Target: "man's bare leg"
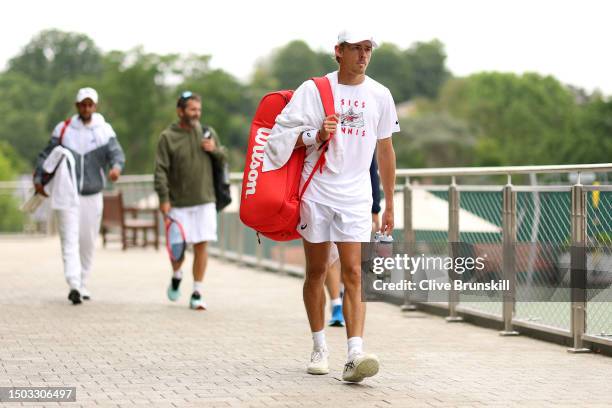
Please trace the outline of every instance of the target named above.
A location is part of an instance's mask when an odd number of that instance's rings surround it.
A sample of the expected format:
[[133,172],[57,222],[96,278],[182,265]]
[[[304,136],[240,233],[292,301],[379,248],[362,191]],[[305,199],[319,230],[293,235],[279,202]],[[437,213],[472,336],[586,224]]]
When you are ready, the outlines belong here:
[[325,295],[324,286],[328,263],[330,243],[310,243],[303,239],[304,248],[306,257],[306,274],[303,289],[303,298],[313,338],[313,349],[307,371],[310,374],[325,374],[329,373],[328,357],[328,351],[325,339],[324,328]]
[[193,274],[194,282],[201,282],[203,281],[206,269],[208,257],[207,250],[207,242],[201,242],[193,245],[193,249],[194,255],[193,270]]
[[303,239],[306,261],[306,274],[303,287],[303,298],[310,326],[312,332],[318,332],[324,329],[324,325],[325,299],[324,286],[326,275],[330,244],[329,242],[319,243],[310,243]]
[[343,316],[341,294],[341,289],[340,266],[339,260],[328,266],[325,283],[330,298],[331,308],[331,317],[329,323],[330,326],[341,327],[345,327],[345,321]]
[[341,283],[340,274],[340,264],[338,260],[332,264],[328,266],[325,283],[330,299],[336,299],[340,297],[340,281]]
[[343,311],[346,324],[347,338],[358,337],[363,337],[365,314],[366,309],[365,304],[361,300],[361,242],[337,242],[340,258],[342,280],[344,285]]
[[344,381],[359,382],[378,373],[379,367],[379,360],[375,355],[363,353],[363,337],[366,306],[361,300],[361,243],[347,242],[345,243],[337,243],[340,257],[342,278],[344,283],[345,290],[344,294],[343,307],[347,331],[348,358],[344,368],[342,377]]

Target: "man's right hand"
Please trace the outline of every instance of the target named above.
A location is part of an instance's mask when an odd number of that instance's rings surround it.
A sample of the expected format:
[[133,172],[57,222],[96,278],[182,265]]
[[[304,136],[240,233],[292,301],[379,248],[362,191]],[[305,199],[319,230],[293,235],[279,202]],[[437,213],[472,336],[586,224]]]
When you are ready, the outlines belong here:
[[164,202],[159,204],[161,205],[159,206],[161,213],[165,216],[167,216],[171,208],[170,202]]
[[34,184],[35,191],[36,193],[45,196],[43,197],[48,197],[48,196],[44,190],[44,186],[42,184],[38,183]]
[[332,133],[335,133],[337,128],[337,124],[339,120],[339,114],[335,113],[326,117],[318,134],[318,142],[322,143],[330,139]]

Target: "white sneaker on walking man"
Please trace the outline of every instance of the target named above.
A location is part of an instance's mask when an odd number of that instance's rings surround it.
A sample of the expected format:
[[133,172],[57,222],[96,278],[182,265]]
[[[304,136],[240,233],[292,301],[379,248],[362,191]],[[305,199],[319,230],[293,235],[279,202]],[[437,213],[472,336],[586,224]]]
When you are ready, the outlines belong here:
[[289,158],[278,146],[287,144],[287,140],[295,140],[295,148],[306,148],[306,158],[302,178],[302,184],[307,180],[320,154],[319,146],[334,134],[326,156],[326,164],[322,172],[315,175],[303,197],[298,231],[303,238],[307,266],[303,295],[314,344],[307,371],[312,374],[326,374],[330,371],[327,362],[329,352],[325,341],[324,326],[325,297],[324,284],[331,242],[335,242],[339,251],[342,278],[345,286],[343,306],[348,342],[348,354],[343,376],[344,381],[358,382],[377,373],[380,367],[376,355],[364,353],[363,338],[366,305],[361,301],[361,243],[370,241],[372,221],[371,213],[372,199],[369,171],[375,148],[386,202],[380,230],[390,235],[394,227],[393,192],[395,180],[395,156],[390,135],[400,130],[393,99],[388,89],[365,75],[373,49],[377,45],[372,36],[341,31],[335,49],[335,56],[340,70],[327,74],[334,96],[336,114],[325,117],[316,85],[309,79],[297,89],[290,102],[278,117],[265,149],[264,171],[280,168]]

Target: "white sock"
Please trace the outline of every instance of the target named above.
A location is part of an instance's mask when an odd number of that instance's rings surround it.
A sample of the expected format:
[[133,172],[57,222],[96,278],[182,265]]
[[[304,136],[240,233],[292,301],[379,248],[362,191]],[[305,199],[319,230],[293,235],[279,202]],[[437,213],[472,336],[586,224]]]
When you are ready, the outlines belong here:
[[194,281],[193,287],[193,291],[198,293],[201,294],[203,293],[203,282],[199,281]]
[[183,273],[181,269],[178,270],[173,272],[173,278],[180,279],[182,279]]
[[324,330],[322,330],[318,332],[312,332],[312,336],[314,344],[313,345],[313,349],[320,350],[322,350],[327,349],[326,342],[325,334]]
[[347,340],[348,346],[348,354],[349,360],[353,355],[358,354],[362,354],[363,352],[363,338],[361,337],[352,337]]
[[331,303],[332,307],[337,306],[341,306],[342,304],[342,300],[339,296],[338,298],[334,299],[331,300]]

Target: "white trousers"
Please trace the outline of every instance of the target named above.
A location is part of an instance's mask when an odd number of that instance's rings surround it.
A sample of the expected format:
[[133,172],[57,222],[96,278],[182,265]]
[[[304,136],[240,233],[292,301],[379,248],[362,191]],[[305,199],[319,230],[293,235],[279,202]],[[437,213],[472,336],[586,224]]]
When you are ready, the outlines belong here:
[[102,214],[103,204],[102,192],[93,195],[79,196],[79,206],[66,210],[56,210],[59,225],[65,278],[71,289],[80,289],[86,287],[91,270],[96,240],[99,232]]

